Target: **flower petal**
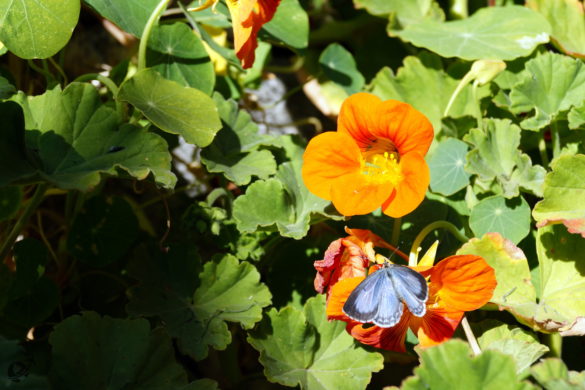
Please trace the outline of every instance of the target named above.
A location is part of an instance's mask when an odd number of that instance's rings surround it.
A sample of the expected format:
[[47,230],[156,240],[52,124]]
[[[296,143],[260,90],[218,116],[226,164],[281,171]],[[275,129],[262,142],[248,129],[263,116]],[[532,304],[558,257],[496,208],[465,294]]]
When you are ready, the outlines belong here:
[[354,277],[340,280],[330,289],[330,293],[327,302],[326,312],[328,319],[334,319],[346,321],[350,321],[350,318],[345,315],[342,310],[344,304],[351,293],[366,277]]
[[411,316],[410,327],[417,336],[421,347],[427,347],[439,344],[451,338],[464,314],[462,311],[448,310],[441,307],[435,308],[428,308],[427,312],[424,317],[420,318]]
[[406,310],[405,310],[399,323],[390,328],[383,328],[376,326],[364,326],[364,324],[358,323],[349,323],[346,328],[349,333],[355,338],[362,343],[368,345],[378,348],[399,352],[406,352],[404,341],[406,337],[409,325],[409,318],[413,316]]
[[382,102],[377,96],[367,93],[358,93],[350,96],[343,102],[338,119],[338,132],[350,135],[361,149],[367,148],[370,144],[376,140],[370,131],[377,126],[378,114],[378,108]]
[[411,212],[421,203],[424,198],[430,182],[430,171],[423,157],[417,153],[409,153],[401,157],[400,166],[403,179],[396,187],[390,198],[382,205],[383,211],[385,214],[395,218],[401,217]]
[[445,307],[453,310],[468,311],[477,309],[490,301],[497,284],[493,268],[488,265],[483,258],[473,255],[458,255],[451,256],[439,262],[433,269],[430,276],[432,292],[435,291]]
[[351,175],[342,176],[335,180],[331,187],[331,200],[338,212],[346,216],[367,214],[375,210],[383,204],[392,193],[393,187],[391,184],[387,183],[374,182],[366,178],[360,171]]
[[377,107],[377,125],[370,128],[370,132],[377,138],[385,138],[391,140],[398,150],[400,156],[413,152],[416,152],[423,156],[427,153],[434,136],[433,128],[429,120],[421,113],[408,104],[394,100],[387,100]]
[[369,259],[362,249],[362,242],[356,243],[348,238],[344,238],[332,242],[325,253],[324,259],[319,261],[314,261],[314,266],[318,272],[315,279],[314,284],[316,291],[320,293],[327,292],[332,285],[336,284],[339,280],[361,276],[362,277],[366,276],[366,269],[369,263]]
[[347,135],[334,132],[326,132],[315,137],[310,141],[303,156],[303,161],[302,174],[303,180],[310,192],[324,199],[328,200],[332,200],[331,190],[333,183],[342,176],[360,172],[361,166],[361,155],[359,149],[352,138]]

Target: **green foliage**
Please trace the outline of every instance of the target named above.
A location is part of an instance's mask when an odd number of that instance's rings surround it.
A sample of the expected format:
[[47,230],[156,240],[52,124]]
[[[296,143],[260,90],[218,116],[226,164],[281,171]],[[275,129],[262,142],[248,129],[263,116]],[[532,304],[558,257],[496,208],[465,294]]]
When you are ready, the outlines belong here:
[[336,321],[328,322],[325,315],[325,300],[323,295],[308,300],[302,311],[293,307],[287,307],[279,311],[271,309],[259,326],[250,333],[248,340],[260,353],[260,362],[264,365],[266,375],[270,381],[289,386],[299,385],[304,389],[344,389],[363,388],[368,382],[372,373],[380,370],[383,365],[382,356],[356,347],[352,337],[345,333],[345,323]]
[[268,36],[272,40],[281,45],[284,45],[294,49],[300,50],[306,48],[308,44],[309,28],[309,22],[307,13],[304,10],[298,0],[282,0],[273,18],[270,22],[263,26],[263,30]]
[[465,155],[467,154],[468,148],[465,143],[454,138],[448,138],[441,141],[433,151],[428,160],[429,167],[431,172],[431,181],[430,186],[432,191],[448,196],[453,194],[465,187],[469,184],[469,174],[464,170],[465,160]]
[[181,135],[189,142],[202,147],[210,144],[221,126],[218,114],[213,100],[202,92],[193,88],[181,87],[176,83],[163,77],[158,73],[150,69],[146,69],[139,72],[122,85],[118,94],[118,99],[128,102],[138,109],[158,127],[167,132]]
[[506,199],[500,196],[494,196],[483,199],[477,204],[472,209],[469,221],[470,226],[476,236],[482,236],[486,233],[491,232],[499,233],[516,244],[522,240],[530,232],[530,209],[527,203],[522,197],[518,197],[511,200]]
[[20,188],[15,186],[9,186],[7,187],[0,187],[0,221],[2,221],[11,218],[18,210],[20,206],[22,199],[22,192]]
[[327,47],[319,57],[319,63],[323,72],[328,79],[339,85],[350,95],[358,92],[363,88],[365,81],[364,77],[358,70],[352,55],[339,44],[333,43]]
[[467,19],[447,22],[440,22],[432,20],[423,20],[418,23],[410,24],[403,30],[396,33],[400,38],[417,46],[426,48],[444,57],[458,57],[466,60],[491,59],[509,60],[528,55],[540,44],[548,42],[551,29],[546,19],[532,10],[519,6],[508,6],[506,7],[491,7],[483,8]]
[[130,33],[137,37],[141,37],[145,26],[149,17],[156,7],[160,0],[84,0],[84,2],[94,9],[105,18],[113,22],[125,31]]

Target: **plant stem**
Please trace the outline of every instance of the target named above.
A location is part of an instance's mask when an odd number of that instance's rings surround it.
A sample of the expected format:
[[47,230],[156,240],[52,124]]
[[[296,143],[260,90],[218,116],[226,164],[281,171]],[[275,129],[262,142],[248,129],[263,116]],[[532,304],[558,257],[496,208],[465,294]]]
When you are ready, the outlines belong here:
[[558,333],[551,333],[549,334],[544,334],[544,343],[549,347],[549,351],[548,356],[551,357],[561,358],[562,352],[562,336]]
[[402,223],[402,218],[395,218],[393,222],[393,228],[392,232],[391,241],[390,242],[392,246],[397,247],[398,246]]
[[538,146],[543,166],[548,169],[550,163],[547,152],[546,143],[545,139],[544,138],[544,134],[541,134],[541,137],[539,141]]
[[561,149],[561,144],[559,131],[558,126],[556,122],[553,122],[550,127],[552,144],[553,154],[552,152],[553,159],[558,157],[560,155]]
[[28,222],[31,216],[43,199],[46,192],[49,186],[46,182],[38,185],[33,195],[30,199],[24,211],[14,226],[6,239],[0,248],[0,261],[2,261],[8,254],[19,235]]
[[150,35],[153,28],[157,23],[159,18],[165,10],[170,2],[170,0],[161,0],[150,16],[144,28],[141,38],[139,46],[138,55],[138,64],[137,69],[138,71],[142,70],[146,68],[146,51]]
[[459,94],[468,83],[472,80],[474,76],[472,72],[471,73],[471,69],[460,81],[459,83],[453,92],[451,96],[443,114],[443,118],[447,116],[450,110],[452,105]]
[[462,326],[465,334],[468,340],[468,342],[475,356],[481,354],[481,350],[477,341],[468,322],[467,318],[464,315],[461,324]]
[[470,240],[466,236],[459,232],[459,231],[454,225],[449,222],[445,221],[435,221],[422,229],[416,237],[411,247],[409,261],[409,265],[416,265],[416,261],[418,257],[418,249],[422,242],[426,237],[429,233],[436,229],[443,228],[447,230],[452,234],[459,240],[464,243]]

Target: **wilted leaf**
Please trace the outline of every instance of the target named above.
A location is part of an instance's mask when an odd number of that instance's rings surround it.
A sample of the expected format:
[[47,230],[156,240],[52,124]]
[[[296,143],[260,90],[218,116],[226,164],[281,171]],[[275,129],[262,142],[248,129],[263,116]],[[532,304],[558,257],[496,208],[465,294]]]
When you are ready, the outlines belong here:
[[274,137],[258,134],[258,127],[251,119],[249,113],[238,109],[237,103],[232,100],[225,100],[217,93],[212,96],[218,108],[223,127],[211,144],[201,151],[201,160],[210,172],[216,172],[223,173],[226,178],[238,185],[248,185],[253,175],[263,180],[276,173],[276,162],[271,152],[267,150],[257,150],[260,146],[274,143]]
[[540,227],[544,226],[551,223],[563,223],[568,228],[569,232],[579,234],[585,237],[585,155],[578,154],[573,156],[562,156],[551,163],[552,171],[546,175],[544,189],[544,199],[537,203],[533,211],[533,216]]
[[573,106],[580,106],[585,99],[585,66],[581,60],[568,57],[563,55],[547,52],[527,62],[524,70],[519,76],[519,80],[512,88],[510,95],[511,104],[510,110],[515,113],[530,113],[534,111],[534,115],[523,120],[520,124],[522,128],[536,131],[556,120],[560,112],[568,110]]
[[490,7],[482,8],[468,18],[461,20],[442,22],[431,20],[426,20],[406,26],[404,30],[395,32],[400,38],[417,46],[426,48],[444,57],[457,57],[472,61],[486,58],[504,60],[510,60],[530,54],[539,44],[548,42],[551,28],[545,18],[536,12],[521,6],[507,6],[505,7]]
[[431,179],[430,186],[432,191],[447,196],[451,195],[465,187],[469,184],[469,175],[464,169],[465,159],[468,149],[467,144],[455,138],[448,138],[439,142],[437,146],[432,153],[427,159],[431,174]]
[[156,125],[161,129],[167,132],[183,136],[187,142],[203,147],[210,144],[221,127],[221,122],[214,101],[204,93],[196,89],[182,86],[173,81],[164,78],[157,72],[151,69],[146,69],[139,72],[121,85],[117,98],[128,102],[134,106]]
[[511,199],[506,199],[500,196],[493,196],[483,199],[476,205],[472,209],[469,221],[469,225],[476,236],[482,236],[487,233],[495,232],[500,234],[517,245],[530,231],[530,208],[522,196]]
[[65,46],[69,40],[78,21],[80,10],[80,0],[47,0],[25,1],[0,0],[0,41],[12,52],[19,57],[27,59],[40,58],[47,58],[55,54]]
[[325,312],[325,299],[323,295],[308,300],[302,312],[290,306],[278,311],[271,309],[258,327],[249,332],[248,340],[260,353],[260,361],[265,367],[264,372],[270,381],[289,386],[299,386],[304,389],[348,389],[365,388],[369,381],[372,373],[383,368],[383,357],[377,353],[368,352],[356,345],[353,338],[345,332],[345,323],[338,321],[328,321]]
[[150,16],[160,1],[158,0],[85,0],[83,1],[93,8],[105,18],[110,20],[124,30],[140,38],[145,26]]

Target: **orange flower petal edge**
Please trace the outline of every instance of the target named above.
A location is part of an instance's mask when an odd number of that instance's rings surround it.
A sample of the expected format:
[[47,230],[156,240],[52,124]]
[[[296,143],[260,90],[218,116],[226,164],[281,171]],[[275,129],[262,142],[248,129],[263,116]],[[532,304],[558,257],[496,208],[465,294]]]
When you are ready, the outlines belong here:
[[241,60],[243,68],[249,68],[253,65],[255,58],[255,50],[257,47],[257,36],[259,31],[263,25],[272,19],[281,0],[226,0],[231,15],[234,34],[234,46],[237,57]]
[[338,121],[338,131],[321,134],[311,140],[304,155],[303,178],[309,191],[324,199],[330,200],[340,213],[347,216],[370,213],[381,205],[385,213],[393,217],[400,217],[414,210],[423,200],[430,181],[429,169],[424,159],[434,135],[430,122],[419,112],[407,104],[396,101],[382,101],[375,96],[367,93],[358,93],[347,98],[342,105]]

